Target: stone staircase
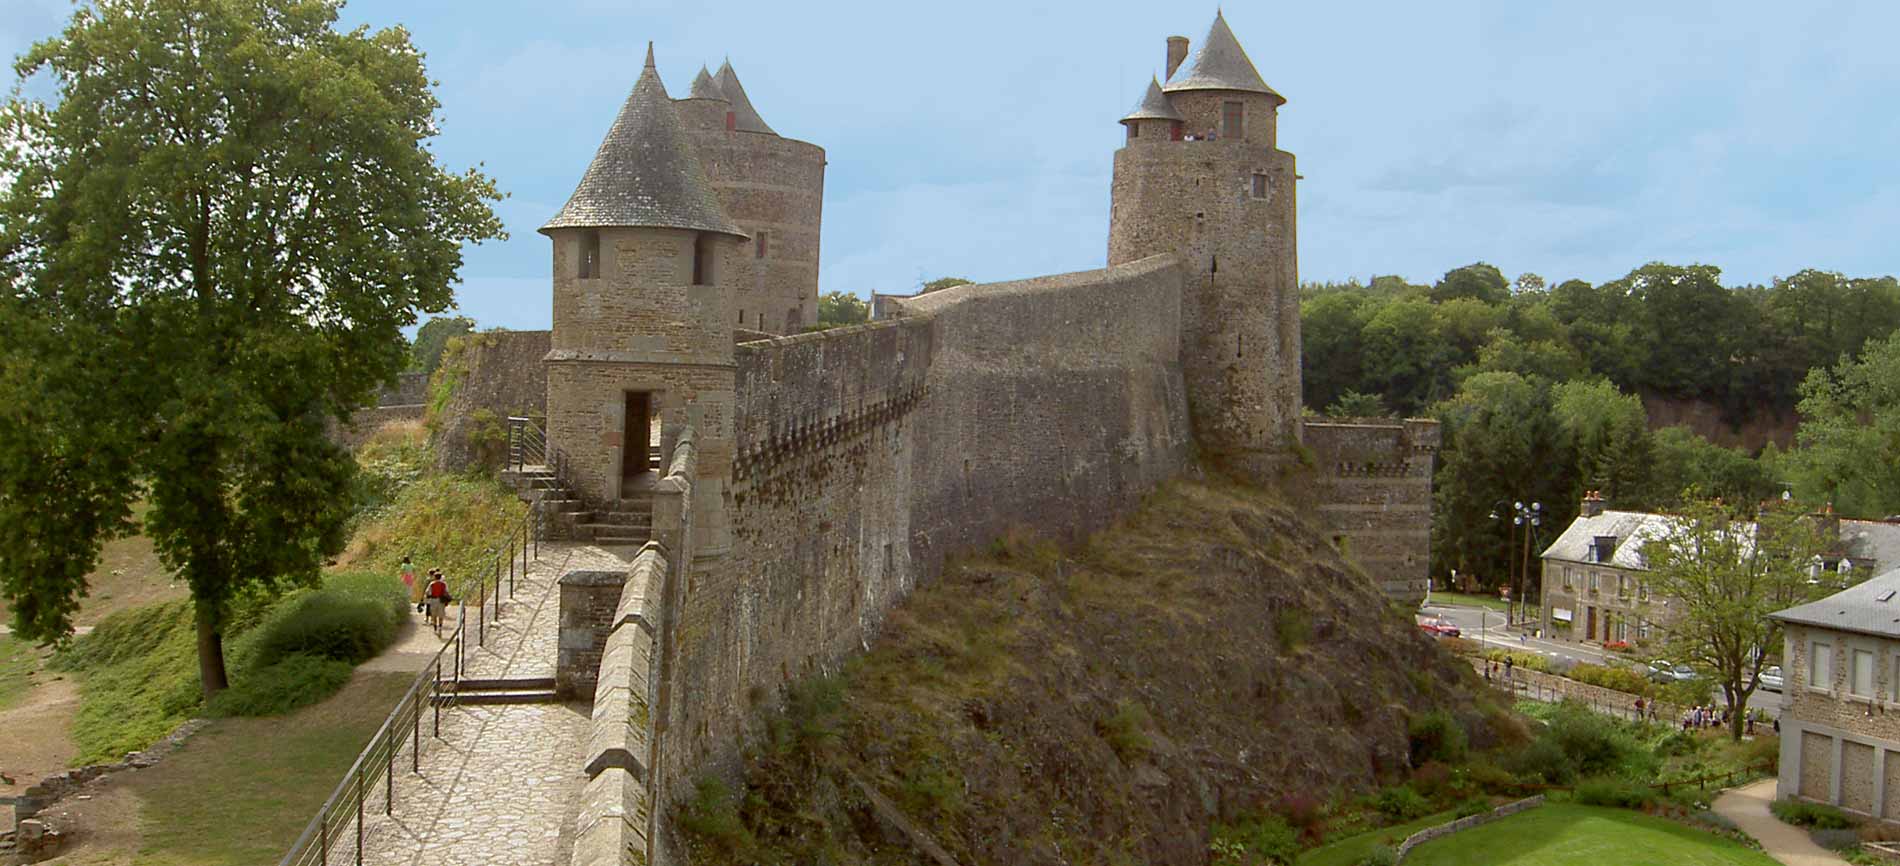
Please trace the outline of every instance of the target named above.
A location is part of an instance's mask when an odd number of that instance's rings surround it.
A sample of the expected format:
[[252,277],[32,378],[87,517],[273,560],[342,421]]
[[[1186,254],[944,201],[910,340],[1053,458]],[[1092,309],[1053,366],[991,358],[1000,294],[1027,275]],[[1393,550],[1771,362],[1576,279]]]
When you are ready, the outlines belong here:
[[555,679],[551,677],[541,678],[513,678],[491,679],[465,678],[456,682],[448,700],[453,704],[477,705],[544,703],[558,702]]
[[548,467],[532,465],[503,472],[503,481],[513,486],[523,501],[539,504],[546,539],[588,541],[604,546],[641,545],[652,537],[652,473],[626,481],[620,500],[591,505],[565,486]]

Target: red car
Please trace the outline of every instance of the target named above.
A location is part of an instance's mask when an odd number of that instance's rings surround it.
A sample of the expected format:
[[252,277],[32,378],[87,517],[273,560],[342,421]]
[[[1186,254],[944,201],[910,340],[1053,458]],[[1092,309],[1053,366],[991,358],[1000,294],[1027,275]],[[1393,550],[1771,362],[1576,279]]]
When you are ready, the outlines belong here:
[[1461,637],[1461,631],[1456,625],[1447,620],[1436,618],[1421,618],[1418,622],[1419,627],[1426,633],[1438,637]]

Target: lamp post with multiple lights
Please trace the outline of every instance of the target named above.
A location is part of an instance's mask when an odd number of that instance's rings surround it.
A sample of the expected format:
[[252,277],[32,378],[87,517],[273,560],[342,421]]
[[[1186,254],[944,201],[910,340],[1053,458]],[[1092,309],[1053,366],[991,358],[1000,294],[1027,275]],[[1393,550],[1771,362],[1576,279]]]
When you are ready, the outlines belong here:
[[1513,562],[1512,589],[1511,604],[1507,606],[1507,627],[1512,619],[1511,605],[1519,605],[1518,619],[1522,619],[1527,611],[1523,606],[1523,589],[1520,585],[1520,575],[1523,584],[1528,584],[1529,555],[1533,528],[1541,524],[1541,503],[1535,502],[1512,501],[1508,508],[1499,509],[1506,504],[1504,500],[1500,500],[1489,515],[1492,520],[1500,520],[1509,515],[1513,525],[1511,540],[1514,545],[1517,540],[1514,527],[1523,526],[1523,550],[1521,558],[1521,569],[1515,567],[1520,563]]

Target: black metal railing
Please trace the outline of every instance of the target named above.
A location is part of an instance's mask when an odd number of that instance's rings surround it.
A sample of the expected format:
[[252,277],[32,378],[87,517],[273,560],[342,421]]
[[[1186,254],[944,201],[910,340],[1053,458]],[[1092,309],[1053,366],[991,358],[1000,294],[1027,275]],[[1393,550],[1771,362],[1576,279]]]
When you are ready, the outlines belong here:
[[470,627],[474,629],[476,646],[485,645],[487,624],[499,620],[505,584],[507,597],[513,598],[518,573],[524,575],[532,558],[537,557],[542,525],[539,504],[534,502],[503,544],[493,550],[492,568],[484,567],[473,589],[475,605],[469,606],[467,581],[462,581],[463,602],[458,608],[455,625],[431,661],[425,666],[286,855],[279,862],[279,866],[324,866],[334,863],[362,864],[366,811],[376,807],[380,787],[380,811],[387,816],[393,812],[396,766],[405,751],[410,772],[419,774],[424,739],[421,732],[427,714],[430,739],[441,739],[441,709],[454,704],[466,675]]
[[530,465],[543,465],[547,463],[548,447],[545,432],[534,418],[514,416],[508,418],[509,449],[508,466],[518,471]]

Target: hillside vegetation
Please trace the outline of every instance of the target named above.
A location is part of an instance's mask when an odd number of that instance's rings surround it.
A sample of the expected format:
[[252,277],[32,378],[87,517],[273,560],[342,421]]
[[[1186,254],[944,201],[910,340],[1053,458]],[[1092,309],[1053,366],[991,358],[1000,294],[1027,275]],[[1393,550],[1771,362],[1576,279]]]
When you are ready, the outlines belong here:
[[984,555],[956,563],[894,610],[879,641],[835,676],[805,681],[792,688],[783,711],[761,719],[741,792],[707,778],[675,822],[698,864],[945,862],[932,851],[964,864],[1207,863],[1212,841],[1239,839],[1258,817],[1296,805],[1343,801],[1409,775],[1419,720],[1455,721],[1479,748],[1519,724],[1492,703],[1470,671],[1419,633],[1409,612],[1388,602],[1288,505],[1263,492],[1216,480],[1181,480],[1156,491],[1139,511],[1074,551],[1023,534],[1005,539]]

